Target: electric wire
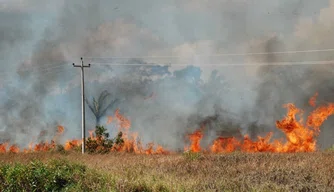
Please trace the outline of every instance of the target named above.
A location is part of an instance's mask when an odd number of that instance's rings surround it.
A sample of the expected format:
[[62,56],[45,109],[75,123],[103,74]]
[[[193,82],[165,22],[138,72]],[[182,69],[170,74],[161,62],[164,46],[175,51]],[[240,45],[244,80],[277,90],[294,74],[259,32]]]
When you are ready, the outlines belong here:
[[[193,56],[209,57],[226,56],[240,56],[259,55],[278,54],[287,54],[306,53],[325,52],[334,52],[334,48],[329,48],[331,49],[323,49],[303,50],[286,51],[268,52],[261,52],[241,53],[221,53],[208,55],[200,54],[193,54]],[[84,59],[136,59],[155,58],[184,58],[186,57],[178,56],[174,56],[168,55],[170,56],[135,56],[129,57],[131,56],[123,57],[119,56],[111,57],[84,57]]]
[[92,65],[119,66],[159,66],[163,65],[184,66],[189,66],[191,65],[203,67],[210,66],[260,66],[275,66],[294,65],[323,65],[334,64],[334,60],[324,60],[320,61],[305,61],[285,62],[274,62],[268,63],[270,62],[266,62],[240,63],[210,63],[197,65],[185,63],[171,63],[161,64],[141,63],[97,63],[99,62],[89,63]]

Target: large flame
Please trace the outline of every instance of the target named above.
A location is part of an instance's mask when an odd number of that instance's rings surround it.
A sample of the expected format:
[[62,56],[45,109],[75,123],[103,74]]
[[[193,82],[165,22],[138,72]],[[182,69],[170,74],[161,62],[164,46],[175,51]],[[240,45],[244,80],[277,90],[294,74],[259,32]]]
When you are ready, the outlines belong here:
[[[214,153],[220,153],[231,152],[236,150],[240,150],[246,152],[312,152],[316,151],[316,141],[315,137],[319,135],[321,125],[328,117],[334,113],[334,104],[332,103],[319,107],[312,111],[305,122],[302,117],[303,111],[297,108],[297,107],[290,103],[283,106],[287,109],[287,115],[281,120],[276,122],[276,127],[284,133],[286,137],[284,142],[283,138],[279,140],[278,139],[271,141],[273,133],[269,133],[264,137],[260,137],[259,135],[256,141],[251,140],[248,135],[244,136],[243,140],[239,141],[235,138],[232,137],[228,138],[219,137],[215,140],[209,150]],[[191,143],[190,150],[193,152],[197,152],[201,151],[200,141],[203,137],[202,130],[197,130],[189,136]],[[315,108],[315,99],[316,95],[311,98],[309,104]],[[299,120],[297,120],[297,115],[299,116]]]
[[[249,136],[245,135],[241,140],[234,137],[230,137],[218,136],[208,148],[201,147],[201,141],[204,136],[205,125],[201,125],[200,129],[196,130],[192,133],[187,135],[187,139],[190,141],[190,145],[184,147],[184,151],[219,153],[227,153],[239,150],[245,152],[312,152],[317,150],[316,139],[320,132],[320,127],[327,118],[334,113],[334,103],[320,106],[314,109],[306,119],[305,122],[303,118],[303,111],[290,103],[283,106],[287,109],[287,115],[279,121],[276,121],[276,127],[285,134],[285,138],[279,139],[272,139],[273,133],[269,133],[264,137],[259,137],[255,140],[251,140]],[[114,116],[108,116],[107,124],[114,123],[118,126],[119,135],[124,142],[119,144],[114,144],[110,151],[115,152],[130,152],[138,154],[168,154],[172,153],[161,146],[154,143],[149,143],[144,147],[136,132],[130,132],[131,121],[126,117],[121,114],[119,109],[116,109]],[[8,143],[0,143],[0,153],[17,153],[22,152],[26,153],[33,152],[43,152],[52,150],[56,148],[58,142],[58,138],[62,136],[65,130],[63,126],[59,125],[56,129],[56,133],[51,142],[46,141],[37,143],[31,141],[28,147],[22,150],[16,145],[11,145]],[[67,140],[63,146],[65,150],[72,150],[81,145],[82,139]],[[317,93],[308,101],[312,107],[316,107],[316,98],[318,95]],[[88,139],[100,141],[98,140],[102,140],[94,135],[94,130],[90,130]],[[43,130],[38,137],[39,139],[47,133]]]
[[210,151],[214,153],[232,152],[236,150],[236,148],[239,144],[239,141],[232,137],[228,138],[222,137],[218,137],[213,143],[211,147],[210,146]]
[[203,137],[203,129],[205,128],[202,124],[202,127],[198,130],[197,130],[193,133],[188,135],[188,137],[191,142],[191,143],[190,147],[185,147],[185,151],[188,151],[189,150],[193,152],[200,152],[202,150],[200,144],[200,142]]

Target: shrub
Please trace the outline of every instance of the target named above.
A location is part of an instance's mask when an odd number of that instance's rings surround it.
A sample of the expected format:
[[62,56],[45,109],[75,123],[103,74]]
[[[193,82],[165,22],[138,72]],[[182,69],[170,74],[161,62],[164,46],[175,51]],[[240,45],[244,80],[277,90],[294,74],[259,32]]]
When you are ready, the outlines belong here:
[[122,132],[119,132],[116,138],[114,139],[109,139],[109,134],[106,129],[102,126],[96,126],[95,133],[95,138],[88,138],[88,140],[86,142],[86,146],[88,153],[106,153],[110,152],[113,147],[114,144],[118,145],[118,146],[123,144],[124,142],[122,138]]
[[329,148],[328,147],[327,151],[333,151],[334,153],[334,144]]
[[[0,168],[0,191],[59,191],[73,189],[77,189],[81,190],[88,189],[91,184],[89,182],[85,182],[87,173],[87,170],[85,166],[78,164],[71,163],[67,161],[61,160],[54,160],[47,163],[43,163],[40,161],[34,161],[26,165],[22,164],[2,165]],[[93,179],[103,186],[103,181],[96,172],[90,176],[97,178]]]

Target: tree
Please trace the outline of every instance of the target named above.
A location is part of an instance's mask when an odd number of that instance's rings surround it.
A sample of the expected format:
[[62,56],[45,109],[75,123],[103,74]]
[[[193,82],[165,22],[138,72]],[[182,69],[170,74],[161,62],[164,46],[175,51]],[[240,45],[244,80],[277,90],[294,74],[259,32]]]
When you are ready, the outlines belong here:
[[110,96],[110,93],[106,90],[102,92],[97,101],[93,96],[93,102],[91,103],[90,104],[86,98],[85,100],[90,109],[94,115],[96,119],[96,126],[98,126],[100,125],[100,121],[101,117],[103,117],[108,109],[114,105],[117,101],[117,99],[114,100],[109,102],[106,101],[108,96]]

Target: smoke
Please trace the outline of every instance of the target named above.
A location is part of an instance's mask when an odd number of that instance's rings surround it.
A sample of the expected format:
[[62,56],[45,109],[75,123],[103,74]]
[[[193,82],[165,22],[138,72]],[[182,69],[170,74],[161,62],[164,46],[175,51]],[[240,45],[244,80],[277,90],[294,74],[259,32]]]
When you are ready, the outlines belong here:
[[[107,115],[113,115],[113,111],[118,107],[132,122],[132,129],[138,132],[145,143],[152,141],[173,149],[183,147],[185,134],[191,132],[205,124],[207,137],[203,142],[208,143],[218,135],[237,135],[248,133],[252,136],[275,130],[275,120],[281,119],[285,112],[281,105],[290,102],[296,103],[298,107],[309,110],[307,101],[315,92],[319,92],[319,103],[330,102],[332,97],[333,84],[330,79],[333,72],[332,66],[306,66],[302,65],[286,66],[238,67],[210,67],[205,64],[238,63],[248,61],[271,63],[282,62],[321,60],[332,60],[332,53],[294,54],[269,54],[245,57],[208,57],[204,56],[230,51],[261,52],[270,52],[290,50],[332,48],[332,18],[333,6],[322,10],[328,1],[318,3],[299,1],[269,2],[238,1],[190,2],[186,1],[170,3],[152,2],[147,1],[139,3],[101,0],[94,1],[84,0],[44,2],[36,1],[27,1],[19,6],[14,3],[7,3],[7,9],[0,5],[0,55],[6,75],[1,77],[1,95],[3,99],[0,121],[3,125],[4,135],[0,137],[22,145],[28,144],[32,136],[36,135],[43,130],[47,130],[50,139],[58,124],[64,125],[67,130],[66,137],[80,137],[80,95],[78,70],[69,65],[83,56],[88,57],[134,56],[134,59],[86,59],[85,62],[92,62],[92,67],[86,70],[86,96],[88,100],[99,95],[103,90],[107,90],[118,102],[107,111]],[[330,144],[329,138],[332,132],[329,126],[330,120],[324,125],[320,144],[325,147]],[[177,58],[147,59],[135,59],[140,55],[171,55],[177,55]],[[109,66],[110,62],[122,63],[157,64],[156,66]],[[93,114],[87,112],[87,128],[93,128],[95,122]],[[192,65],[181,68],[165,65],[169,63],[179,63]],[[305,19],[305,14],[318,14],[316,18]],[[147,6],[155,7],[151,12],[147,12]],[[113,134],[116,130],[110,125],[109,129]],[[267,35],[276,30],[277,34]],[[105,119],[101,119],[101,125]]]
[[[60,84],[67,79],[62,77],[67,75],[66,71],[71,61],[68,55],[75,56],[76,52],[67,48],[70,40],[75,43],[76,35],[76,30],[85,27],[79,25],[79,18],[73,17],[73,11],[68,8],[66,4],[63,5],[53,2],[55,11],[51,11],[44,25],[41,25],[43,22],[36,18],[37,16],[29,12],[25,13],[15,12],[8,13],[4,12],[1,14],[11,14],[20,16],[17,20],[10,18],[4,18],[5,22],[1,22],[1,32],[3,35],[0,43],[1,53],[4,59],[4,63],[8,63],[9,68],[16,67],[16,74],[11,78],[16,80],[15,85],[7,84],[4,85],[4,91],[9,99],[5,101],[1,113],[1,122],[4,126],[6,132],[9,132],[10,136],[6,140],[20,144],[28,144],[30,139],[27,135],[33,136],[43,130],[48,130],[49,134],[49,138],[54,135],[54,130],[58,124],[54,123],[56,119],[48,119],[48,111],[44,110],[47,94]],[[80,20],[86,18],[92,18],[81,12]],[[36,23],[27,24],[28,19],[36,19]],[[24,47],[23,52],[28,54],[18,53],[20,46]],[[33,7],[37,7],[37,2],[31,1]],[[40,9],[45,8],[46,4],[45,7],[38,5]],[[10,59],[18,56],[19,59]],[[11,54],[5,54],[10,50]],[[76,14],[80,12],[74,10]],[[49,73],[51,68],[53,73]]]
[[[318,92],[317,104],[324,104],[329,102],[333,102],[333,64],[323,65],[300,65],[286,66],[269,65],[258,68],[258,73],[260,80],[258,96],[256,103],[256,117],[258,125],[265,124],[268,128],[256,131],[261,132],[267,131],[276,119],[280,119],[286,110],[281,108],[284,103],[293,103],[307,112],[313,110],[308,104],[309,98]],[[334,1],[330,1],[330,7],[320,11],[320,16],[313,21],[310,19],[303,19],[296,25],[295,33],[293,37],[284,38],[274,35],[262,41],[251,49],[257,52],[277,52],[287,50],[308,50],[327,49],[331,47],[334,39],[331,36],[333,24],[332,23],[333,16],[332,14]],[[269,64],[277,62],[292,62],[315,61],[324,61],[333,60],[333,56],[332,52],[314,52],[316,53],[270,54],[252,58],[257,61],[263,61]],[[333,144],[332,139],[334,132],[330,125],[334,119],[330,117],[322,127],[318,143],[322,148],[326,148]]]

